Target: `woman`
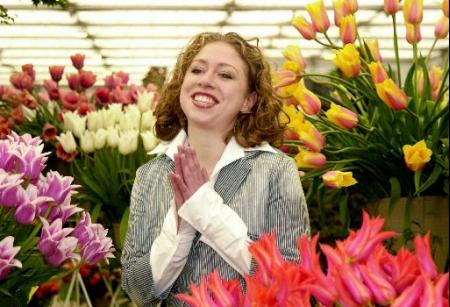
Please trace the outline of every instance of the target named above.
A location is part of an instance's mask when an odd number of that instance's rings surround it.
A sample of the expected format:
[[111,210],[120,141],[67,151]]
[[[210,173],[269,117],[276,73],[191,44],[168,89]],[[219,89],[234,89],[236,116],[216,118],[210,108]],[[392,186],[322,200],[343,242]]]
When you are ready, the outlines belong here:
[[158,156],[138,169],[131,197],[131,210],[127,235],[122,256],[123,272],[123,287],[138,305],[152,306],[165,299],[169,306],[183,305],[174,296],[178,293],[187,291],[191,282],[199,283],[200,277],[216,269],[223,278],[230,279],[252,272],[253,267],[248,245],[263,233],[275,230],[280,250],[286,259],[298,260],[296,241],[299,236],[309,233],[309,221],[305,199],[294,160],[272,147],[281,143],[284,124],[278,120],[283,104],[272,90],[269,66],[258,47],[251,45],[237,34],[202,33],[195,37],[178,58],[172,78],[164,88],[155,112],[157,120],[155,126],[156,136],[164,141],[154,151]]

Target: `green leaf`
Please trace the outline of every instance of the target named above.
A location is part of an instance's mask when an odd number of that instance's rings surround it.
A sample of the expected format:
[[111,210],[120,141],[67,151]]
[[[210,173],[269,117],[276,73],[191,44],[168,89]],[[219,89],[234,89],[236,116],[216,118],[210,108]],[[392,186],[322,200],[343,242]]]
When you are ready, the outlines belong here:
[[414,87],[413,83],[415,67],[415,65],[417,64],[413,63],[410,68],[407,74],[407,76],[405,80],[404,90],[407,95],[411,97],[413,97],[414,93]]
[[[416,186],[416,190],[415,195],[417,196],[422,192],[429,188],[432,184],[434,184],[441,174],[442,172],[442,168],[440,165],[436,164],[432,172],[425,182],[419,187]],[[418,172],[417,172],[415,173],[420,173]]]
[[421,178],[422,170],[419,170],[414,173],[414,185],[416,193],[415,193],[416,195],[418,190],[419,190]]
[[389,180],[391,187],[391,191],[389,205],[389,215],[391,214],[395,206],[399,200],[401,196],[401,187],[399,181],[396,177],[391,177]]
[[97,203],[91,211],[91,219],[92,223],[95,223],[101,211],[103,204],[101,203]]
[[124,213],[120,222],[119,235],[119,248],[123,250],[123,246],[126,234],[128,227],[128,222],[130,211],[130,207],[127,207],[124,212]]
[[349,217],[348,200],[348,195],[346,192],[343,197],[342,195],[339,202],[339,217],[342,224],[345,228],[348,228],[350,223]]

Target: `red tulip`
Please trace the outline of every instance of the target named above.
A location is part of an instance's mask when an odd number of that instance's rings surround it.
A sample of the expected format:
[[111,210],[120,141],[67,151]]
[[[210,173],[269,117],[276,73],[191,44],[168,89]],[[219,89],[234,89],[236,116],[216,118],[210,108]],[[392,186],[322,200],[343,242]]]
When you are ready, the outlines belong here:
[[64,66],[60,66],[56,65],[54,66],[50,66],[49,69],[50,74],[53,81],[58,82],[61,80],[64,72]]
[[36,70],[35,72],[33,65],[34,64],[25,64],[20,68],[22,68],[22,72],[24,72],[30,76],[33,82],[35,81]]
[[68,74],[70,75],[66,75],[66,76],[68,83],[69,88],[74,91],[78,91],[80,87],[80,85],[79,74]]
[[44,80],[44,81],[43,85],[48,94],[50,99],[54,100],[58,100],[60,97],[60,95],[58,85],[55,81],[51,80]]
[[57,131],[54,125],[50,124],[51,123],[46,123],[43,128],[43,133],[42,131],[43,138],[45,142],[48,142],[52,140],[56,139]]
[[89,88],[94,85],[96,80],[96,75],[93,73],[94,72],[81,70],[79,73],[79,82],[82,88],[86,89]]
[[21,106],[16,106],[11,112],[11,116],[16,124],[22,124],[24,121],[25,120],[23,111]]
[[94,94],[94,98],[97,104],[104,106],[110,103],[111,103],[111,96],[109,90],[105,87],[101,87],[103,88],[98,88],[96,89]]
[[12,85],[16,88],[20,90],[26,90],[31,91],[33,87],[33,82],[32,77],[28,74],[24,72],[14,72],[10,77],[10,81]]
[[74,55],[73,55],[70,57],[73,65],[77,70],[81,70],[82,69],[84,65],[85,55],[78,53]]
[[78,95],[76,92],[72,91],[68,91],[66,92],[62,92],[61,94],[62,104],[65,110],[75,110],[78,106]]

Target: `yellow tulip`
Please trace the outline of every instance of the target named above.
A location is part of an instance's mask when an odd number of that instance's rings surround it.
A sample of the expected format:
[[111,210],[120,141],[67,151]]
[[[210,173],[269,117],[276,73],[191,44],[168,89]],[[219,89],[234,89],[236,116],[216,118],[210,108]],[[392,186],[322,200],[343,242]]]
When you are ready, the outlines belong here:
[[432,94],[432,98],[435,99],[437,98],[442,82],[443,69],[442,68],[437,66],[433,66],[430,70],[429,73],[429,77]]
[[283,52],[283,56],[289,61],[291,61],[298,64],[298,71],[301,72],[306,68],[306,63],[304,58],[301,53],[300,47],[297,45],[288,45],[284,51]]
[[299,129],[295,131],[298,133],[300,139],[305,147],[314,152],[320,152],[325,145],[325,140],[320,132],[312,123],[308,121],[304,121],[298,128]]
[[368,40],[367,43],[370,50],[372,56],[375,61],[382,62],[383,59],[382,58],[379,48],[378,40],[376,39],[372,39],[374,40]]
[[333,0],[334,18],[334,22],[337,27],[340,27],[341,18],[348,15],[347,11],[346,10],[346,6],[344,5],[344,1],[346,0]]
[[292,24],[303,37],[307,40],[311,40],[315,38],[316,36],[316,32],[313,28],[312,24],[305,19],[306,18],[302,16],[298,16],[293,19]]
[[380,62],[371,62],[368,66],[369,70],[371,75],[372,81],[374,84],[380,83],[384,81],[389,78],[386,71],[385,70]]
[[345,129],[351,129],[355,127],[358,123],[358,119],[357,114],[352,111],[348,109],[333,103],[332,102],[330,109],[328,109],[325,113],[328,120],[332,122],[338,126]]
[[323,154],[316,152],[312,152],[300,147],[299,146],[299,151],[297,155],[295,156],[295,160],[298,168],[303,169],[308,168],[312,168],[316,169],[321,168],[326,164],[326,158]]
[[272,81],[274,89],[287,86],[291,84],[295,83],[297,75],[292,71],[288,70],[283,70],[285,71],[279,71],[272,73],[271,78],[272,76]]
[[434,33],[436,38],[442,39],[446,38],[449,32],[449,18],[444,16],[441,16],[441,17],[436,24]]
[[380,83],[375,84],[376,90],[379,97],[387,106],[395,110],[402,110],[407,106],[408,98],[407,96],[390,77],[384,81]]
[[353,43],[356,39],[356,27],[355,16],[353,15],[349,15],[341,18],[340,25],[340,36],[343,43],[346,44]]
[[309,115],[314,115],[318,113],[320,111],[321,107],[321,102],[319,98],[312,92],[306,88],[306,87],[301,80],[298,84],[297,88],[292,93],[292,94],[299,103],[305,113]]
[[356,184],[357,182],[353,177],[353,176],[352,172],[333,171],[329,171],[322,175],[322,178],[325,185],[326,186],[332,188],[338,188],[347,187]]
[[422,38],[420,28],[420,24],[414,24],[406,23],[406,41],[407,39],[408,43],[413,44],[420,42]]
[[413,145],[404,145],[403,148],[404,157],[406,164],[408,168],[415,172],[416,171],[420,170],[424,167],[426,163],[430,161],[432,153],[431,149],[428,149],[424,140],[422,140]]
[[448,0],[443,0],[442,5],[442,10],[444,14],[444,17],[445,15],[448,19],[449,17],[449,4]]
[[349,78],[357,76],[360,72],[360,56],[354,44],[346,44],[342,50],[338,51],[334,51],[336,55],[333,61],[337,67],[341,70],[344,75]]
[[306,9],[311,17],[313,30],[316,32],[325,33],[328,29],[330,25],[330,23],[323,0],[319,0],[319,1],[306,5]]
[[344,3],[346,10],[347,14],[355,14],[357,12],[358,8],[358,4],[357,0],[345,0]]
[[403,8],[404,18],[405,22],[411,24],[417,25],[421,23],[423,18],[423,0],[405,0]]

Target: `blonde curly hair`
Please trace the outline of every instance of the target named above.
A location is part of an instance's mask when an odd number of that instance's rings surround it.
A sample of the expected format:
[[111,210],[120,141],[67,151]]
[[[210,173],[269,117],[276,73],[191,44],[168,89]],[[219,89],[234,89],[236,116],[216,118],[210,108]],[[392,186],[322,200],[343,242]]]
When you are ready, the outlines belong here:
[[245,148],[257,146],[266,141],[274,146],[280,146],[282,142],[282,136],[285,124],[280,121],[279,115],[282,110],[282,100],[275,92],[272,87],[270,68],[269,64],[258,47],[251,44],[236,33],[231,32],[224,34],[207,32],[196,35],[178,57],[172,76],[162,89],[161,96],[155,110],[156,121],[155,128],[155,134],[160,140],[171,141],[181,129],[187,130],[187,119],[180,106],[180,91],[186,73],[194,58],[206,44],[217,42],[224,42],[229,44],[237,51],[248,67],[248,82],[250,92],[256,92],[257,96],[256,102],[248,113],[239,113],[234,126],[225,136],[226,143],[233,135],[239,144]]

